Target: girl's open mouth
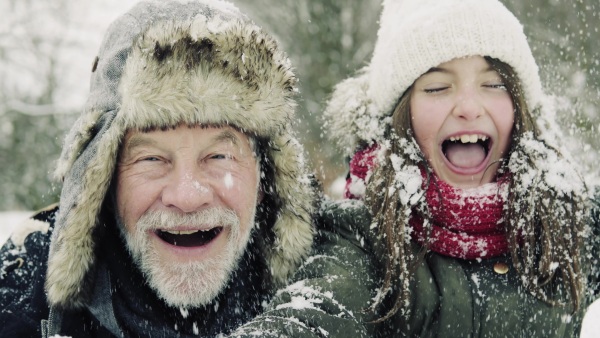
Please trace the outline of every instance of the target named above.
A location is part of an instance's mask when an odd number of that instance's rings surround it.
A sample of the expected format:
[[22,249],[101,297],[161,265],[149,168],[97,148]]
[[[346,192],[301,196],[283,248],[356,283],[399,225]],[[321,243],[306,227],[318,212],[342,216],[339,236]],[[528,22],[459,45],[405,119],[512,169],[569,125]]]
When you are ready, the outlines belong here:
[[491,138],[485,135],[477,134],[462,134],[464,135],[453,136],[444,141],[441,146],[442,152],[450,164],[454,167],[464,169],[473,169],[478,168],[486,162],[491,148]]

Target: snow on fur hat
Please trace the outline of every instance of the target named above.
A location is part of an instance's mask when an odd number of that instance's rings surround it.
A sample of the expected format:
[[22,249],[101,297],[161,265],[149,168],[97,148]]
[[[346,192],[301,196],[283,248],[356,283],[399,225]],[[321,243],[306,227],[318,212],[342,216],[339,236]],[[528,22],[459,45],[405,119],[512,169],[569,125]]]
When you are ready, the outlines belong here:
[[519,20],[498,0],[384,0],[377,40],[371,62],[355,76],[342,82],[336,86],[324,113],[331,135],[346,155],[352,154],[358,143],[381,139],[386,125],[391,122],[390,117],[401,95],[423,74],[433,67],[456,58],[478,55],[496,58],[512,66],[522,82],[527,104],[533,110],[541,105],[543,92],[537,66]]
[[95,260],[95,233],[101,208],[114,172],[120,145],[127,130],[172,127],[182,124],[227,124],[269,140],[269,149],[265,150],[273,161],[275,189],[282,206],[272,229],[275,237],[273,246],[265,254],[275,282],[281,282],[295,269],[312,245],[313,233],[311,218],[314,208],[315,195],[303,158],[303,150],[292,134],[290,122],[294,116],[296,79],[288,59],[271,36],[264,32],[230,4],[222,1],[194,0],[162,1],[141,2],[114,22],[107,31],[93,70],[89,99],[83,113],[67,136],[56,174],[64,183],[49,255],[46,289],[50,304],[68,308],[83,306],[91,289]]

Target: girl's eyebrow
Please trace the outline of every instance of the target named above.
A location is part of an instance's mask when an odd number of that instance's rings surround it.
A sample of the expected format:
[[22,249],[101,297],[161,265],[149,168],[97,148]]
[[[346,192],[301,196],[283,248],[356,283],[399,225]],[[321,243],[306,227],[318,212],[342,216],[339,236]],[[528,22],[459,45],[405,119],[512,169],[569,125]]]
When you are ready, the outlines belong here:
[[[423,75],[435,72],[447,73],[451,73],[451,71],[447,69],[439,67],[433,67],[423,74]],[[489,64],[486,68],[482,69],[482,73],[490,72],[491,71],[495,71]]]
[[448,73],[450,72],[446,69],[437,67],[433,67],[431,68],[423,74],[423,75],[435,72]]

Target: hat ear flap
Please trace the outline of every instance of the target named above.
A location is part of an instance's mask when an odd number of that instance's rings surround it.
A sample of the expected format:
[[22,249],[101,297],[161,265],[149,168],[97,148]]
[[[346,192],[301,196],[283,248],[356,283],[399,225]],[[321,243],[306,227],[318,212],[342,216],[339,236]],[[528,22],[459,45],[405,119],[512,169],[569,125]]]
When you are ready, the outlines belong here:
[[272,152],[274,165],[277,169],[275,173],[275,186],[284,206],[280,211],[277,220],[273,226],[273,231],[275,235],[275,240],[273,246],[267,253],[267,258],[273,276],[276,283],[284,283],[309,254],[313,242],[314,230],[312,221],[316,208],[317,199],[313,185],[312,176],[305,170],[303,149],[289,131],[284,131],[283,133],[272,138],[271,142],[278,151]]

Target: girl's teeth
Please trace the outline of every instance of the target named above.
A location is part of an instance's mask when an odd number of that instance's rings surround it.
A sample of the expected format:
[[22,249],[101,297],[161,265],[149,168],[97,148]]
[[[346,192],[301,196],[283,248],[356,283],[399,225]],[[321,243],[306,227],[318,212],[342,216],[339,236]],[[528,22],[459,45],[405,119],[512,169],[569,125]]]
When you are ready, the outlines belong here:
[[464,134],[465,135],[456,136],[452,136],[448,139],[451,141],[459,141],[459,140],[463,143],[475,143],[480,139],[485,142],[488,138],[487,136],[474,134],[470,135]]

